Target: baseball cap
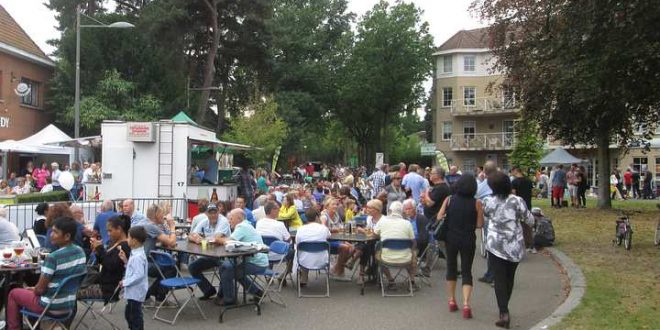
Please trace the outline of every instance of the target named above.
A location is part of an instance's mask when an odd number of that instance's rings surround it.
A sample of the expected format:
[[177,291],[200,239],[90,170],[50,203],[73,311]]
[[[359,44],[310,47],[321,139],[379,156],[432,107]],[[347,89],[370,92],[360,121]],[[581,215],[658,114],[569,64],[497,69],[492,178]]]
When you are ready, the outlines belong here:
[[218,208],[216,204],[212,203],[211,202],[208,206],[206,211],[209,212],[218,212]]
[[542,210],[538,207],[533,207],[531,211],[531,213],[535,215],[539,215],[543,216],[543,214]]

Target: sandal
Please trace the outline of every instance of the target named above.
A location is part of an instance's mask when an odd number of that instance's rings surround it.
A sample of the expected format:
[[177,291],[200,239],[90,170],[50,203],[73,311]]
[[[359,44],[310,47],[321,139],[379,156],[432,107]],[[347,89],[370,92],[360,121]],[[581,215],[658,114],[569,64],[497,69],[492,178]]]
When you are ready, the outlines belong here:
[[458,307],[455,300],[454,299],[450,299],[448,302],[449,311],[452,312],[454,312],[458,310]]

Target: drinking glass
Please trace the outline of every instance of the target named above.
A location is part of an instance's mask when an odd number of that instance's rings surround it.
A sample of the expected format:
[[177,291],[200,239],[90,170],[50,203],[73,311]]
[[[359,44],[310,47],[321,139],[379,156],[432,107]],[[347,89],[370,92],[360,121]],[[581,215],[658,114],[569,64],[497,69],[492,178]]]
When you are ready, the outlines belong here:
[[13,252],[10,248],[9,246],[5,246],[2,250],[2,255],[5,260],[5,262],[9,262],[12,256],[13,256]]

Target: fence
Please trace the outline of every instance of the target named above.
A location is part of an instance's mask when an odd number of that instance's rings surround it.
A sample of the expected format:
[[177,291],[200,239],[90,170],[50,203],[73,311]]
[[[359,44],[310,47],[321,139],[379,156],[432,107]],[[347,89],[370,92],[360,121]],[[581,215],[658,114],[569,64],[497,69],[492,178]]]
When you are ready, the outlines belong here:
[[[38,216],[35,211],[36,206],[40,203],[25,203],[5,206],[7,213],[7,220],[16,224],[20,232],[32,228],[35,220]],[[135,211],[146,215],[147,208],[152,204],[169,203],[171,206],[171,213],[174,218],[188,219],[188,200],[181,198],[134,198]],[[102,201],[84,201],[75,203],[83,209],[84,217],[87,223],[94,223],[96,216],[100,211]],[[112,200],[115,211],[121,211],[123,199]]]

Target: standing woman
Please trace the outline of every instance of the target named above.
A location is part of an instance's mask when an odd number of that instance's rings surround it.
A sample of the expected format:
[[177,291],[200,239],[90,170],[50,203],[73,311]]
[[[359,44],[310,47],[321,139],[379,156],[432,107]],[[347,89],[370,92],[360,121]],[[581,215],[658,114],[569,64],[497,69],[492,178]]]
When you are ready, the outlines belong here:
[[578,207],[586,208],[586,191],[589,189],[588,182],[586,174],[586,170],[584,166],[579,166],[579,170],[577,174],[578,186]]
[[521,220],[533,227],[535,218],[527,208],[522,198],[511,194],[512,188],[510,180],[504,173],[498,172],[488,177],[488,182],[493,194],[483,200],[484,217],[488,225],[486,249],[489,253],[489,265],[494,274],[495,290],[499,312],[499,319],[494,325],[508,329],[510,325],[510,317],[508,307],[513,288],[516,268],[524,256],[525,248]]
[[47,179],[51,174],[46,163],[44,161],[41,165],[41,168],[37,168],[33,170],[32,176],[36,181],[36,187],[39,191],[40,190],[47,184]]
[[472,318],[470,302],[473,287],[472,274],[472,265],[475,253],[476,240],[475,229],[483,227],[484,217],[481,201],[474,198],[477,190],[476,178],[470,174],[463,174],[454,185],[455,194],[444,200],[438,218],[446,215],[447,229],[446,249],[447,253],[446,261],[447,265],[447,271],[446,275],[449,311],[453,312],[458,310],[455,297],[457,278],[457,257],[460,252],[462,281],[463,303],[463,318],[467,319]]

